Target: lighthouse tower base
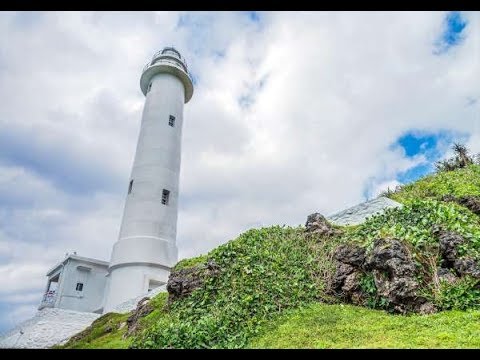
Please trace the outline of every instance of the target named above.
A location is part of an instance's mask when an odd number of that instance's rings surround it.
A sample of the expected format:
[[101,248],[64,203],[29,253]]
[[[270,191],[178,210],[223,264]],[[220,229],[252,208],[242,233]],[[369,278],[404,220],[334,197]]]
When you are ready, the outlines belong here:
[[167,283],[170,271],[157,265],[146,265],[140,264],[135,266],[130,265],[127,267],[120,267],[113,270],[108,276],[108,287],[107,292],[111,295],[107,297],[103,312],[104,313],[110,312],[119,304],[128,300],[139,296]]
[[109,312],[119,304],[130,299],[137,297],[147,292],[167,283],[171,268],[177,261],[177,248],[175,243],[161,239],[152,237],[134,237],[123,239],[115,243],[112,254],[112,261],[110,265],[109,270],[103,313]]

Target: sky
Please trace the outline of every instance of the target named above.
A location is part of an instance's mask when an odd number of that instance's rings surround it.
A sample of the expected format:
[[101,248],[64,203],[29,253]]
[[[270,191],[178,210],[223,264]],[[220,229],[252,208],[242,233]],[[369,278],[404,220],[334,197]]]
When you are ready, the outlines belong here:
[[177,241],[180,259],[202,254],[234,238],[247,229],[275,224],[296,226],[304,223],[309,213],[318,212],[327,215],[372,198],[388,188],[414,180],[434,170],[434,162],[450,154],[453,141],[464,142],[472,152],[480,152],[480,15],[476,12],[42,12],[0,12],[0,332],[34,315],[45,287],[47,270],[63,259],[67,252],[108,261],[118,233],[145,100],[138,84],[143,67],[163,46],[175,46],[186,59],[196,86],[192,100],[185,105]]

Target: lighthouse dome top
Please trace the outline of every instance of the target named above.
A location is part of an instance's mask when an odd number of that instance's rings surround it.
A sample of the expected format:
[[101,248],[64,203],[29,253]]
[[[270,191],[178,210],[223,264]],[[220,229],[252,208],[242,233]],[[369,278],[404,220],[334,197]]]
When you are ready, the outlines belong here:
[[185,103],[187,103],[191,98],[193,94],[193,83],[188,70],[186,62],[178,50],[173,47],[166,47],[156,53],[155,53],[151,60],[144,67],[140,81],[140,86],[143,93],[145,96],[147,94],[149,85],[154,76],[160,73],[169,73],[178,77],[182,82],[185,88]]

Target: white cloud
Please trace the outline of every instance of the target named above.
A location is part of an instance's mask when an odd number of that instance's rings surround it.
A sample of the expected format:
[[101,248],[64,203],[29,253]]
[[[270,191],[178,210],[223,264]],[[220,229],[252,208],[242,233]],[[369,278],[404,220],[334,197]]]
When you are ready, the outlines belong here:
[[296,13],[282,12],[264,13],[260,23],[250,21],[246,14],[234,12],[204,13],[106,13],[49,12],[30,22],[16,13],[1,13],[0,19],[0,87],[0,132],[15,137],[10,144],[23,144],[5,160],[0,156],[0,271],[0,288],[4,288],[3,298],[14,305],[16,292],[44,288],[44,271],[62,259],[65,252],[75,250],[82,255],[107,259],[118,234],[126,187],[136,145],[143,102],[138,82],[142,67],[163,45],[175,45],[184,55],[197,82],[193,99],[185,106],[178,234],[179,257],[194,256],[230,239],[247,228],[273,224],[301,224],[310,212],[332,213],[363,200],[365,192],[372,194],[395,182],[396,174],[426,161],[423,155],[408,159],[402,149],[390,146],[405,132],[415,129],[428,131],[453,130],[469,134],[472,151],[480,141],[480,99],[480,85],[478,13],[464,14],[469,21],[464,42],[440,57],[433,54],[434,44],[442,30],[444,12],[390,13],[318,12]]
[[389,190],[393,191],[399,186],[403,184],[401,183],[395,179],[391,180],[382,182],[376,185],[372,192],[372,197],[374,198],[380,195],[384,192]]

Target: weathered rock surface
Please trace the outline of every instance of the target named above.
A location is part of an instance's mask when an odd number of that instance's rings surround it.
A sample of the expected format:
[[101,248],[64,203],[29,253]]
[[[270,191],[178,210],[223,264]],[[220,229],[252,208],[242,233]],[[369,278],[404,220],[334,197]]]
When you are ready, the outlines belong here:
[[469,275],[475,278],[480,279],[480,267],[477,261],[474,259],[470,257],[465,257],[467,258],[462,258],[455,260],[453,267],[459,276],[462,276]]
[[421,306],[427,302],[425,298],[417,294],[419,285],[415,277],[415,265],[408,249],[403,243],[396,239],[390,239],[387,238],[375,240],[373,250],[366,260],[365,269],[372,271],[377,289],[379,295],[385,297],[394,308],[395,311],[403,313],[410,311],[418,311]]
[[167,290],[169,294],[169,303],[183,297],[187,296],[196,289],[203,285],[205,278],[215,276],[220,273],[220,268],[213,260],[209,260],[206,265],[201,265],[175,271],[170,274],[167,286]]
[[313,213],[308,216],[305,227],[306,227],[306,232],[310,234],[315,234],[328,237],[337,235],[343,233],[339,229],[335,229],[327,220],[324,216],[319,213]]
[[373,276],[378,295],[388,300],[389,306],[396,312],[404,313],[411,311],[426,313],[435,311],[434,306],[416,292],[420,286],[415,278],[416,271],[414,263],[407,247],[398,240],[385,238],[375,240],[372,251],[366,257],[365,250],[356,245],[341,245],[335,250],[334,257],[338,262],[335,274],[332,281],[332,289],[335,294],[343,299],[356,304],[362,304],[368,297],[361,288],[360,281],[370,271]]
[[442,259],[442,267],[447,268],[452,268],[455,261],[459,257],[458,250],[458,246],[464,243],[465,239],[460,235],[454,232],[448,231],[439,226],[434,226],[432,229],[433,234],[437,237],[439,244],[440,252]]
[[365,258],[365,250],[359,246],[343,244],[339,246],[334,253],[334,258],[338,261],[335,273],[332,280],[331,289],[332,293],[346,301],[361,305],[365,299],[366,296],[360,286],[360,281],[363,274],[362,268]]
[[458,277],[449,269],[440,267],[437,271],[437,276],[440,281],[444,281],[451,284],[455,283],[458,279]]
[[342,263],[347,264],[358,267],[362,266],[365,260],[365,249],[359,246],[355,245],[340,245],[335,251],[334,258]]
[[[473,258],[468,256],[466,257],[460,257],[458,249],[460,245],[464,244],[466,240],[460,234],[446,230],[439,226],[434,226],[432,229],[433,234],[436,236],[439,242],[440,251],[442,259],[441,270],[443,267],[442,274],[447,274],[449,269],[454,269],[456,273],[459,277],[467,275],[480,279],[480,264]],[[451,272],[447,281],[454,282]]]
[[332,286],[333,290],[337,293],[341,293],[343,290],[342,288],[344,284],[347,277],[351,274],[358,271],[357,270],[356,268],[350,265],[339,262],[337,265],[335,274],[332,280]]
[[139,320],[152,312],[154,309],[150,304],[149,297],[145,297],[137,303],[137,307],[126,321],[127,325],[127,330],[126,334],[127,336],[131,335],[136,332],[139,327]]
[[373,249],[366,262],[365,267],[366,270],[380,270],[388,272],[389,279],[400,277],[412,276],[415,270],[415,267],[408,250],[407,250],[406,246],[396,239],[376,239],[374,243]]

